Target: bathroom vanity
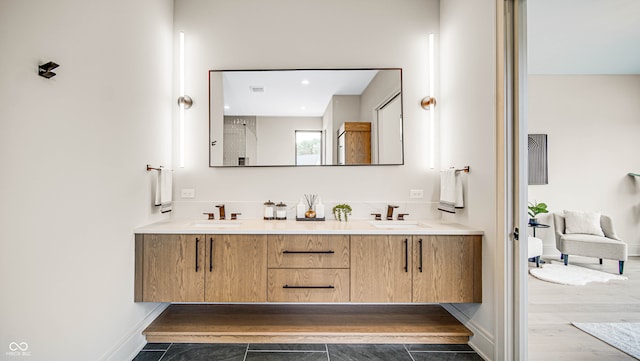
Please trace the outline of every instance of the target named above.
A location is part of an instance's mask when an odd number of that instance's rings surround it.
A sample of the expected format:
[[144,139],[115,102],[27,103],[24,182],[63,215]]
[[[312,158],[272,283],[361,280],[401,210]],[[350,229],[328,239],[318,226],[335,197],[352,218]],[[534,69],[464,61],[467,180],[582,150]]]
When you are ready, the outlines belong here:
[[316,343],[412,343],[465,344],[473,333],[444,309],[439,303],[478,303],[482,301],[482,231],[458,225],[434,222],[390,221],[309,222],[252,220],[206,221],[174,220],[137,228],[135,242],[135,302],[172,302],[143,332],[148,342]]
[[482,301],[481,271],[482,267],[481,246],[482,232],[458,225],[422,222],[355,221],[345,222],[311,222],[244,220],[240,221],[173,221],[154,224],[136,230],[135,302],[168,302],[263,303],[268,302],[319,303],[478,303]]

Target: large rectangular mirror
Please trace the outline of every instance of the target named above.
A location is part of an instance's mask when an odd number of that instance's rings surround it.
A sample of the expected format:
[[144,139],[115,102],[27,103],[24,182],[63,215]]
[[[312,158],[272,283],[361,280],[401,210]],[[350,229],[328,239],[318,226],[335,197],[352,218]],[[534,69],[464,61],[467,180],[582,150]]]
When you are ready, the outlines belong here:
[[210,166],[216,167],[359,165],[392,165],[403,164],[402,81],[402,70],[398,68],[371,69],[272,70],[213,70],[209,72],[210,95]]

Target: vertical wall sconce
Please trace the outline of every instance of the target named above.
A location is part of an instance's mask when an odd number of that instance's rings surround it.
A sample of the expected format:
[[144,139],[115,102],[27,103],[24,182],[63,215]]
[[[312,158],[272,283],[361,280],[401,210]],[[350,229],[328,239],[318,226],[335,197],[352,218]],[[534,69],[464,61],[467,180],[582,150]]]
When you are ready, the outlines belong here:
[[184,32],[180,32],[179,35],[179,96],[178,100],[179,110],[179,167],[183,168],[185,164],[185,109],[188,109],[192,106],[193,102],[191,98],[185,94],[185,45]]
[[435,89],[435,37],[432,32],[429,36],[429,55],[428,53],[429,61],[429,96],[422,99],[421,104],[424,110],[429,110],[430,124],[430,140],[429,144],[430,148],[429,155],[429,166],[431,169],[435,168],[435,110],[436,106]]

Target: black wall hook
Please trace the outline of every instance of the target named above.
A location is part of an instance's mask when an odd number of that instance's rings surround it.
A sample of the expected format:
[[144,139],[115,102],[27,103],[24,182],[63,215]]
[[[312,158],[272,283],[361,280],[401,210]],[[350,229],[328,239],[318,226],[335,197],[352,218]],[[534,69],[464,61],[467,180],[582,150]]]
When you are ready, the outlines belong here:
[[39,73],[38,71],[39,75],[48,79],[56,75],[56,73],[52,72],[52,70],[58,67],[59,67],[59,65],[51,61],[49,62],[38,66]]

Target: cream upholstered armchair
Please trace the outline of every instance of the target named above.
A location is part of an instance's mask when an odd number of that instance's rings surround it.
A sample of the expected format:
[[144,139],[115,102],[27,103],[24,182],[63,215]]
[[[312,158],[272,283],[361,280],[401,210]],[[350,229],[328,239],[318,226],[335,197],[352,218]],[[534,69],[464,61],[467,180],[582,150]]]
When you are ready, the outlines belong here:
[[553,213],[556,239],[556,247],[561,253],[561,258],[566,266],[568,263],[569,255],[574,255],[599,258],[600,264],[602,264],[602,259],[619,260],[619,273],[623,274],[624,262],[628,259],[627,248],[627,244],[618,237],[614,230],[611,218],[607,216],[596,213],[592,213],[564,211],[564,215],[559,213]]

